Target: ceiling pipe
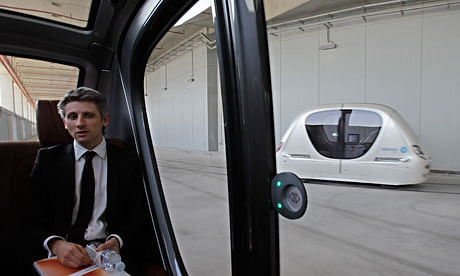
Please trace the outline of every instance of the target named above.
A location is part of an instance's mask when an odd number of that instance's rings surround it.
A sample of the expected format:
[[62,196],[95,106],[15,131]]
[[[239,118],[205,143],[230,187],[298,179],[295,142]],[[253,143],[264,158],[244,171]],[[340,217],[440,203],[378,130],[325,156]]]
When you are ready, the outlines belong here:
[[68,71],[74,72],[78,74],[79,71],[76,67],[75,69],[69,68],[52,67],[42,66],[37,66],[21,64],[16,64],[16,67],[19,68],[29,68],[42,69],[47,71],[51,70]]
[[[415,10],[434,8],[444,6],[451,6],[456,4],[460,4],[460,1],[438,1],[434,4],[422,3],[424,4],[415,4],[410,7],[405,3],[407,1],[391,1],[387,2],[367,5],[337,11],[303,18],[270,25],[267,26],[267,30],[270,35],[276,36],[282,32],[297,29],[300,27],[307,28],[322,25],[328,22],[343,22],[355,19],[360,19],[366,22],[368,17],[390,14],[397,13],[405,12]],[[394,4],[397,3],[403,3],[403,9],[392,10],[380,12],[368,13],[367,10],[370,6],[374,7]],[[333,16],[342,13],[353,11],[358,11],[362,10],[366,13],[353,16],[349,16],[341,18],[332,19]],[[323,17],[328,17],[323,20],[310,23],[305,22],[321,18]]]
[[51,73],[35,72],[37,71],[31,72],[32,71],[23,72],[19,70],[18,71],[24,74],[26,74],[30,76],[50,76],[66,78],[71,78],[78,79],[78,75],[66,75],[60,74],[62,75],[58,75],[55,73]]
[[32,83],[36,81],[38,82],[36,83],[40,83],[37,81],[42,81],[59,82],[71,82],[72,84],[76,83],[76,80],[70,79],[54,79],[42,78],[26,77],[22,77],[23,83],[30,82],[28,83]]
[[204,33],[208,30],[201,29],[201,30],[190,36],[165,52],[148,63],[146,67],[147,72],[151,72],[155,71],[156,67],[162,66],[167,63],[175,57],[181,54],[194,48],[199,42],[205,46],[209,49],[215,49],[217,46],[215,40],[212,40]]
[[289,25],[293,24],[298,23],[304,24],[304,22],[310,20],[325,17],[329,17],[330,20],[334,15],[344,13],[357,11],[362,10],[366,10],[370,8],[373,8],[382,6],[386,6],[399,3],[403,4],[408,0],[392,0],[394,1],[390,1],[379,3],[363,5],[356,7],[349,8],[331,12],[321,14],[307,17],[299,19],[291,20],[285,22],[273,24],[268,26],[268,28],[279,27],[285,25]]
[[211,49],[216,49],[217,45],[216,44],[216,40],[210,40],[208,36],[202,32],[200,34],[200,40],[207,48],[213,50]]
[[42,84],[36,84],[29,90],[34,91],[38,89],[47,89],[51,90],[51,89],[55,90],[60,91],[61,97],[63,93],[62,91],[67,91],[73,88],[76,88],[72,85],[65,85],[65,84],[58,86],[46,84],[40,83]]
[[29,93],[23,84],[16,71],[9,61],[6,56],[2,55],[0,55],[0,61],[8,72],[23,94],[32,106],[35,111],[35,107],[36,108],[34,103]]

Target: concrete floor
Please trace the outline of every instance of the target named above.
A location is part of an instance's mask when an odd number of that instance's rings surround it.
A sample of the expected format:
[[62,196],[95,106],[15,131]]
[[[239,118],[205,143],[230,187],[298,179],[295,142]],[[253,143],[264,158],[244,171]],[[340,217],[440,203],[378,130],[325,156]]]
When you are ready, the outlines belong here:
[[[292,221],[280,217],[280,245],[281,275],[460,275],[460,178],[453,177],[433,176],[427,184],[404,187],[389,187],[374,185],[360,185],[320,182],[306,184],[309,200],[307,212],[301,219]],[[225,160],[225,154],[163,148],[156,151],[161,177],[172,222],[184,262],[190,275],[231,275],[229,231]]]

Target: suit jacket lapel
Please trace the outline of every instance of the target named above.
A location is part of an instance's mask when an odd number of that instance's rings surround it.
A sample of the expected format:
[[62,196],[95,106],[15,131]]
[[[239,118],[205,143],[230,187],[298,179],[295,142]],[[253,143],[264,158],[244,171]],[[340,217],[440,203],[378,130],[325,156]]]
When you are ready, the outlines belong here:
[[65,225],[70,225],[72,216],[73,209],[75,204],[75,156],[74,152],[73,143],[69,143],[71,144],[66,145],[60,159],[55,161],[59,163],[58,167],[59,169],[58,175],[60,175],[58,185],[62,192],[61,193],[60,200],[62,200],[60,204],[63,208],[62,213],[63,217],[66,221]]

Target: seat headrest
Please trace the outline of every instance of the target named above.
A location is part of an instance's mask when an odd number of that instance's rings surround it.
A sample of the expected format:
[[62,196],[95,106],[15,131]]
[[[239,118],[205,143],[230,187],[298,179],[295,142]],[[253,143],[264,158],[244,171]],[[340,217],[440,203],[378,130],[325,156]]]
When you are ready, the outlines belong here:
[[42,147],[47,147],[60,144],[72,142],[73,139],[65,128],[62,120],[57,110],[58,100],[39,100],[37,104],[37,128],[38,136],[40,143]]

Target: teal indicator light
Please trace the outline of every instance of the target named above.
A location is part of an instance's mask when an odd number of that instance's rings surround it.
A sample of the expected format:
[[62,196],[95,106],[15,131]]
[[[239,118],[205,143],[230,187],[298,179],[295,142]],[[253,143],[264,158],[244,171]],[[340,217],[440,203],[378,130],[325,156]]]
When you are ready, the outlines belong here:
[[282,204],[280,203],[278,203],[277,206],[280,210],[282,208]]
[[277,184],[278,188],[279,187],[282,185],[281,181],[278,181]]

